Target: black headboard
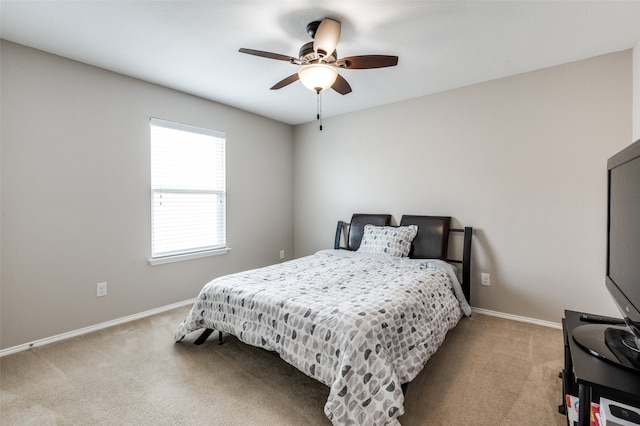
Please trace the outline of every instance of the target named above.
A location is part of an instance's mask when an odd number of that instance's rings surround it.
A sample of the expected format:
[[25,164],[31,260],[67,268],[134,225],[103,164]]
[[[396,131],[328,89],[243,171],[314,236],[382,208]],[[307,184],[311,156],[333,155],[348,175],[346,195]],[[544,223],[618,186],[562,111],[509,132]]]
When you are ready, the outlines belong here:
[[418,229],[415,239],[413,241],[409,257],[423,259],[441,259],[446,260],[448,255],[448,239],[451,221],[451,217],[437,216],[402,215],[400,226],[417,225]]

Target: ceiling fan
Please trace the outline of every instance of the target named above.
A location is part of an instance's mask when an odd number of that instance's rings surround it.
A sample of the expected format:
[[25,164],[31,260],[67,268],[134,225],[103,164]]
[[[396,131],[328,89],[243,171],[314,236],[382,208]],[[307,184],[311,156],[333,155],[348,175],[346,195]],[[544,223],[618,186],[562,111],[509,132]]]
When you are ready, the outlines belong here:
[[239,52],[271,59],[286,61],[300,67],[297,73],[292,74],[272,86],[270,90],[277,90],[299,80],[307,87],[317,93],[330,88],[343,95],[349,94],[352,90],[348,82],[338,73],[338,69],[369,69],[396,66],[399,57],[387,55],[363,55],[338,58],[336,47],[340,37],[341,25],[339,21],[329,18],[325,18],[321,21],[313,21],[307,25],[307,32],[314,40],[305,44],[300,48],[298,58],[280,54],[251,49],[241,48]]

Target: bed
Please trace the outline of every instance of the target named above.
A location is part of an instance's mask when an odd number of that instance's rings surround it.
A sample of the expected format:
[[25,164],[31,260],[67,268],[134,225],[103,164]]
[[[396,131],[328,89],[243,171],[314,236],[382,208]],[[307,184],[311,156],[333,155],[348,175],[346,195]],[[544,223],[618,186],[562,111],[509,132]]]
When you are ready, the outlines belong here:
[[[361,424],[382,425],[399,423],[397,418],[404,413],[404,390],[442,343],[448,331],[455,326],[463,315],[469,315],[471,240],[472,228],[450,229],[451,217],[403,215],[399,226],[390,226],[391,215],[354,214],[349,223],[338,222],[333,250],[322,250],[312,255],[274,265],[217,278],[205,285],[188,315],[176,330],[175,339],[179,343],[187,334],[204,329],[199,344],[214,330],[231,334],[248,344],[276,352],[282,359],[331,388],[324,411],[334,425]],[[448,259],[448,242],[457,232],[464,236],[462,260]],[[461,263],[462,286],[458,277],[458,270],[450,262]]]

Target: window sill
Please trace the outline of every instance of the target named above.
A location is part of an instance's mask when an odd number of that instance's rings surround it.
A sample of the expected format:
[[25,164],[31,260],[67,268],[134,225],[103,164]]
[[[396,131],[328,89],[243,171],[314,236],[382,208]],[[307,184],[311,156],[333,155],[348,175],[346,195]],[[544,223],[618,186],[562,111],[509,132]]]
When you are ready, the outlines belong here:
[[156,258],[151,258],[147,260],[150,265],[157,265],[176,262],[200,258],[219,255],[225,254],[229,252],[231,248],[226,247],[221,249],[209,250],[200,252],[183,254],[169,256]]

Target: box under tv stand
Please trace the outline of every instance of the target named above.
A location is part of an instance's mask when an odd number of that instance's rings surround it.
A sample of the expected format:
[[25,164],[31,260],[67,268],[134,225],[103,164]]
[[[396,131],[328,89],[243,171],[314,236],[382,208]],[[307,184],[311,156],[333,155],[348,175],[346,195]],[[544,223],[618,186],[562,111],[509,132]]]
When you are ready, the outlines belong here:
[[640,406],[640,375],[600,359],[583,350],[572,338],[572,332],[577,327],[588,323],[580,319],[581,312],[566,310],[565,317],[562,321],[564,341],[564,368],[561,374],[563,387],[562,404],[558,410],[563,414],[567,414],[565,400],[565,395],[569,394],[578,397],[580,401],[578,419],[578,426],[590,426],[590,403],[586,404],[582,401],[599,402],[601,397],[636,407]]

